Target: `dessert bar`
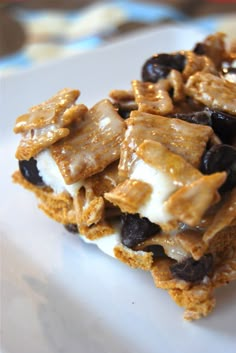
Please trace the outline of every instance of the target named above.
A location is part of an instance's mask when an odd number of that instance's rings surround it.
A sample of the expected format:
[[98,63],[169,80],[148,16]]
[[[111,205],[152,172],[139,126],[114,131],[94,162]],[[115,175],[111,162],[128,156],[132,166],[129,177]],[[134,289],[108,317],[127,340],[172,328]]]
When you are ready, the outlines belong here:
[[16,153],[20,168],[13,173],[13,181],[35,194],[40,208],[47,215],[87,242],[97,244],[101,250],[130,266],[150,272],[157,287],[166,290],[177,304],[183,307],[185,320],[194,320],[208,315],[215,306],[214,290],[236,279],[236,55],[223,33],[217,33],[209,36],[188,50],[171,53],[155,53],[144,62],[136,78],[130,84],[130,89],[115,88],[102,100],[88,108],[81,100],[79,89],[64,88],[46,101],[29,109],[27,113],[16,119],[14,132],[22,135]]

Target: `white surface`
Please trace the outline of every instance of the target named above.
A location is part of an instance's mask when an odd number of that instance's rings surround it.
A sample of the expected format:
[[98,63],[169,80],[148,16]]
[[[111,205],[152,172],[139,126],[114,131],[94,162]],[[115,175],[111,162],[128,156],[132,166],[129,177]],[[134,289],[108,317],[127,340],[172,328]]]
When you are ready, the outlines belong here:
[[161,29],[143,33],[99,50],[52,63],[35,70],[1,80],[0,155],[0,187],[1,193],[0,206],[1,260],[1,353],[72,353],[76,352],[97,353],[146,353],[173,352],[178,353],[221,352],[234,353],[236,345],[235,331],[236,317],[236,283],[217,291],[217,309],[206,319],[192,323],[184,322],[182,318],[182,309],[176,306],[165,291],[156,289],[149,273],[131,269],[114,259],[104,254],[95,246],[85,243],[77,237],[66,232],[63,227],[44,216],[37,208],[36,201],[32,195],[11,182],[11,175],[17,165],[14,154],[18,138],[11,132],[15,118],[26,111],[28,107],[47,98],[56,91],[67,86],[81,89],[82,93],[81,101],[91,104],[104,97],[110,89],[129,87],[130,80],[139,77],[141,63],[155,52],[191,48],[194,42],[202,38],[201,34],[190,28],[165,27]]

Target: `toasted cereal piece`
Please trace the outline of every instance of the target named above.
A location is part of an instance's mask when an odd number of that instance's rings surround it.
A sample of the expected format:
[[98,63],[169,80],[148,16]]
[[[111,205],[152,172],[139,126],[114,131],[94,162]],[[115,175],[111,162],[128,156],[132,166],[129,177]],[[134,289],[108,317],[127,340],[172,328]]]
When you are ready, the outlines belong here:
[[150,270],[153,262],[153,254],[150,252],[138,251],[133,251],[132,249],[128,248],[121,244],[115,246],[114,250],[114,254],[117,259],[133,268],[138,268],[146,271]]
[[75,105],[75,102],[79,95],[79,91],[77,90],[64,89],[60,91],[54,96],[45,102],[29,109],[29,113],[20,116],[16,121],[14,132],[22,134],[22,138],[16,152],[16,157],[20,160],[27,160],[60,139],[68,135],[70,131],[68,125],[75,120],[79,120],[83,114],[88,110],[83,104]]
[[71,134],[51,147],[51,153],[59,168],[64,179],[67,184],[72,184],[79,180],[87,178],[105,169],[105,167],[119,158],[120,154],[120,146],[125,130],[125,124],[123,120],[115,110],[112,104],[109,100],[103,100],[98,103],[85,114],[82,120],[74,126]]
[[213,132],[211,128],[207,126],[192,124],[179,119],[173,119],[156,115],[136,111],[132,111],[129,120],[126,120],[127,128],[124,139],[121,146],[121,153],[119,167],[119,172],[121,176],[127,177],[130,168],[135,159],[135,155],[134,153],[138,146],[145,140],[149,140],[158,141],[177,154],[178,154],[184,158],[195,167],[200,166],[201,157],[205,150],[207,142],[208,142]]
[[133,91],[123,90],[113,89],[115,90],[110,91],[109,96],[112,100],[120,102],[126,102],[133,101],[134,99],[134,95]]
[[[214,202],[219,201],[218,188],[224,183],[226,176],[226,172],[216,173],[207,176],[203,176],[200,171],[196,169],[183,158],[172,152],[159,142],[150,140],[145,140],[136,150],[137,159],[133,164],[129,177],[130,179],[120,184],[113,190],[104,196],[110,201],[113,202],[120,207],[123,212],[138,213],[143,217],[147,217],[151,221],[160,225],[163,229],[167,230],[167,226],[171,227],[173,221],[183,222],[191,226],[197,226],[203,215]],[[142,203],[136,195],[136,180],[149,184],[151,188],[147,199],[141,192],[140,195],[143,199]],[[159,179],[159,183],[154,181]],[[137,207],[133,207],[136,203]],[[142,186],[143,191],[145,186]]]
[[127,119],[129,116],[131,111],[133,110],[137,110],[138,108],[137,104],[134,99],[134,96],[133,91],[119,90],[112,90],[109,95],[109,96],[112,100],[113,104],[115,108],[119,114],[123,119]]
[[34,193],[39,201],[39,208],[43,210],[49,217],[60,223],[65,224],[76,224],[76,217],[74,208],[73,204],[73,200],[69,194],[65,193],[55,194],[51,188],[47,187],[39,187],[34,185],[29,182],[23,177],[19,171],[16,171],[12,177],[14,182],[19,184],[28,190]]
[[184,307],[185,309],[184,315],[184,319],[190,321],[199,319],[208,315],[214,309],[216,302],[215,298],[213,296],[213,288],[206,284],[200,284],[194,286],[191,288],[182,290],[177,288],[178,289],[172,289],[168,290],[169,293],[173,300],[180,306]]
[[215,287],[219,287],[227,284],[232,281],[236,280],[236,227],[235,226],[226,229],[218,233],[217,246],[211,246],[211,250],[217,251],[217,255],[215,269],[212,278],[212,282]]
[[201,220],[203,215],[209,207],[217,201],[219,201],[219,196],[217,191],[226,179],[227,175],[224,171],[220,173],[215,173],[210,175],[206,175],[191,183],[182,187],[172,194],[169,198],[165,203],[165,206],[168,212],[177,217],[179,221],[183,222],[191,226],[197,226]]
[[225,34],[223,33],[218,32],[210,35],[205,38],[203,42],[197,43],[195,47],[195,51],[197,54],[206,56],[211,59],[217,69],[220,69],[221,67],[222,62],[227,58],[228,54],[226,50],[225,43]]
[[170,90],[172,87],[173,91],[173,100],[174,102],[178,102],[184,100],[185,96],[184,85],[182,75],[179,71],[172,69],[174,70],[171,70],[167,78],[169,80],[170,84]]
[[229,226],[236,220],[236,188],[234,188],[225,198],[221,207],[216,213],[212,222],[204,234],[203,239],[203,241],[207,244],[209,244],[217,233]]
[[138,110],[142,112],[147,112],[147,113],[167,115],[173,111],[173,105],[172,100],[169,95],[168,91],[159,88],[159,85],[154,83],[138,81],[139,80],[133,80],[132,84],[135,100],[138,105]]
[[236,84],[222,78],[206,72],[198,72],[191,76],[190,76],[186,84],[185,90],[187,95],[202,103],[212,109],[218,109],[218,110],[230,113],[234,115],[236,114]]
[[122,212],[127,212],[132,214],[137,213],[139,209],[149,198],[152,191],[152,187],[148,184],[141,181],[128,179],[118,185],[112,190],[104,195],[106,199],[112,203],[120,208]]
[[184,185],[189,184],[198,179],[202,176],[201,172],[193,166],[180,155],[173,152],[169,149],[163,144],[157,141],[149,140],[144,140],[139,146],[136,151],[137,156],[143,160],[146,163],[154,168],[159,170],[169,177],[173,180],[177,188],[181,187]]
[[209,72],[213,74],[217,74],[217,71],[215,66],[211,59],[204,55],[200,56],[191,51],[185,51],[183,52],[186,58],[186,62],[182,75],[185,82],[189,77],[197,72]]
[[165,255],[170,259],[171,259],[175,260],[179,262],[190,256],[193,245],[193,241],[192,240],[191,245],[186,246],[186,248],[184,248],[177,237],[178,236],[173,236],[173,232],[167,232],[161,231],[161,232],[153,236],[138,244],[134,249],[138,251],[140,250],[144,250],[148,248],[150,249],[153,247],[160,246],[163,250]]
[[94,195],[98,196],[102,196],[107,192],[108,192],[118,185],[122,180],[118,174],[118,161],[115,161],[107,166],[102,172],[97,173],[92,176],[87,178],[85,184],[86,189],[89,189],[88,188],[92,190]]
[[175,237],[175,241],[186,251],[186,253],[190,254],[194,260],[199,260],[204,254],[206,250],[206,247],[202,239],[203,233],[204,232],[200,229],[196,228],[190,228],[185,226],[185,229],[181,230],[177,233]]
[[89,227],[94,224],[96,224],[103,218],[104,214],[104,210],[105,206],[103,197],[96,197],[85,207],[84,207],[82,215],[80,222],[83,224],[87,225]]
[[79,227],[79,232],[88,239],[90,240],[94,240],[99,239],[103,237],[108,236],[114,233],[114,228],[107,222],[102,220],[96,224],[94,224],[91,226],[89,226],[89,227],[84,224],[80,224]]
[[68,111],[69,108],[74,107],[75,102],[79,96],[80,92],[77,90],[63,89],[55,95],[46,101],[29,109],[29,113],[22,115],[16,119],[16,123],[14,129],[14,133],[22,133],[32,129],[39,129],[55,123],[61,123],[62,126],[67,125],[72,121],[73,121],[74,117],[71,117]]
[[103,221],[104,216],[104,212],[105,206],[103,197],[99,197],[95,195],[92,189],[83,186],[78,190],[77,194],[73,197],[74,206],[76,217],[76,222],[79,230],[83,226],[86,228],[88,228],[99,223],[99,222]]

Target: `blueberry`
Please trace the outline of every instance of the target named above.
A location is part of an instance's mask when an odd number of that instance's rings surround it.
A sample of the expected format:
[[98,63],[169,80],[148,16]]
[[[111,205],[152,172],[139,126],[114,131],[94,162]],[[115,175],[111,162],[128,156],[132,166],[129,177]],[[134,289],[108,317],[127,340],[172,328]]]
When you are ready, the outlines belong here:
[[178,262],[171,266],[170,269],[171,272],[174,277],[180,279],[184,280],[188,282],[195,283],[202,281],[205,276],[210,274],[212,270],[213,266],[213,257],[211,254],[207,254],[199,258],[201,259],[197,261],[190,257],[180,262]]
[[205,174],[211,174],[216,172],[225,171],[227,172],[227,178],[225,182],[220,189],[220,192],[224,192],[233,189],[236,185],[236,148],[232,146],[224,144],[220,144],[212,146],[204,155],[201,164],[201,171]]
[[23,160],[19,161],[19,168],[21,173],[25,179],[29,182],[34,185],[40,186],[44,186],[45,185],[43,181],[41,176],[39,175],[39,171],[37,167],[37,161],[32,157],[28,160]]
[[166,54],[162,53],[164,54],[155,55],[148,59],[144,64],[142,68],[142,80],[145,81],[156,83],[159,79],[166,78],[171,70],[171,69],[175,69],[181,72],[182,72],[185,66],[186,59],[184,55],[179,53],[175,54]]
[[152,236],[160,232],[160,227],[157,225],[151,222],[146,218],[140,218],[138,214],[123,214],[121,217],[121,226],[122,224],[121,233],[121,237],[122,243],[126,246],[130,248],[134,247]]
[[211,114],[208,113],[210,112],[204,111],[198,111],[200,112],[182,113],[176,113],[171,115],[171,117],[180,119],[186,121],[190,123],[198,124],[211,126],[212,124],[211,118]]
[[71,233],[75,233],[74,234],[78,233],[78,229],[77,224],[68,223],[70,224],[65,224],[64,226],[67,231]]

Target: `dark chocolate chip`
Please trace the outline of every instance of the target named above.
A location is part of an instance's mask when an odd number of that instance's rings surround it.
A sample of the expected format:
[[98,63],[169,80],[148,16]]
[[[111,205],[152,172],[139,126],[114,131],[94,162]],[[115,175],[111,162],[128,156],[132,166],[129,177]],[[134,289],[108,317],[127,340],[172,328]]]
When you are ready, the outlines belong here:
[[132,248],[154,235],[160,232],[160,228],[158,225],[151,222],[146,218],[140,218],[138,214],[123,214],[121,217],[121,237],[122,243],[126,246],[130,248]]
[[174,69],[179,71],[182,72],[185,66],[186,59],[184,55],[179,53],[175,54],[168,54],[162,53],[164,54],[155,55],[148,59],[144,64],[142,68],[142,80],[155,83],[156,82],[160,79],[165,78],[167,77],[171,69]]
[[213,258],[212,254],[207,254],[199,258],[201,259],[197,261],[190,257],[185,260],[178,262],[173,265],[171,265],[170,270],[173,276],[176,278],[184,280],[188,282],[195,283],[202,281],[205,276],[210,274],[212,270],[213,266]]
[[37,161],[32,157],[28,160],[23,160],[19,161],[19,167],[20,171],[24,178],[32,184],[35,185],[40,186],[44,186],[45,184],[43,181],[42,177],[39,175],[39,171],[37,167]]
[[182,113],[176,113],[171,115],[171,117],[180,119],[190,123],[212,126],[211,115],[209,112],[205,111],[198,111],[200,112]]
[[212,127],[215,133],[219,136],[223,143],[230,144],[236,137],[236,116],[223,112],[215,110],[205,109],[208,110],[210,114],[211,112]]
[[222,186],[219,191],[222,192],[228,191],[232,189],[236,186],[236,148],[232,146],[224,144],[218,144],[220,145],[215,145],[210,148],[204,155],[202,159],[201,168],[202,173],[207,174],[211,174],[216,172],[225,171],[227,172],[227,178],[225,182]]
[[207,52],[207,48],[205,44],[200,42],[196,44],[193,50],[194,53],[198,55],[205,55]]
[[148,252],[152,252],[153,254],[154,259],[162,258],[166,258],[167,256],[164,251],[164,248],[160,245],[151,245],[146,247],[142,250]]
[[71,233],[78,233],[78,228],[76,224],[69,223],[71,224],[66,224],[64,225],[65,229]]

